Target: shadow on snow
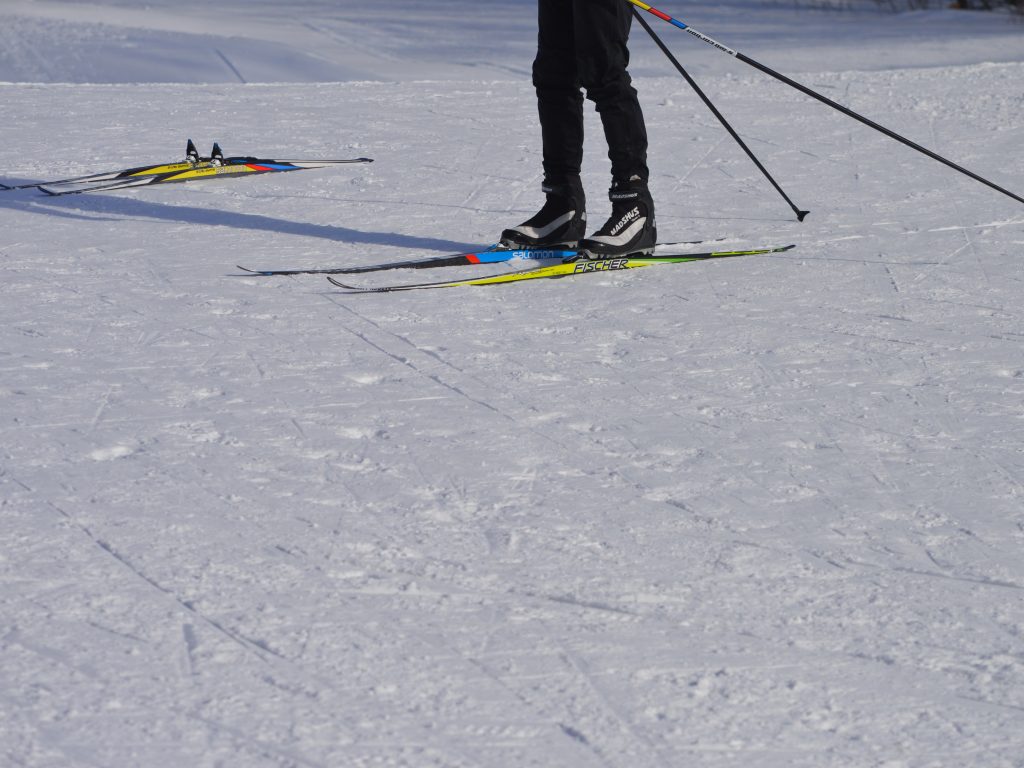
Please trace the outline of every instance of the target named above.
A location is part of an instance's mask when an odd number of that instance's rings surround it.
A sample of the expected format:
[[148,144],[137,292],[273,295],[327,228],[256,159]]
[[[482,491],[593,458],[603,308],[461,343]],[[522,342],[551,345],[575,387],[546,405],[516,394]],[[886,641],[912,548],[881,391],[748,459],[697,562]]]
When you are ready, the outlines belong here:
[[[233,212],[201,207],[163,203],[110,195],[97,192],[63,197],[49,197],[35,189],[20,190],[0,190],[0,207],[36,214],[87,221],[149,218],[163,221],[327,239],[334,242],[399,247],[422,250],[463,251],[479,248],[479,244],[385,232],[365,231],[339,226],[298,222],[259,214]],[[4,183],[12,185],[31,183],[25,180],[5,179]]]

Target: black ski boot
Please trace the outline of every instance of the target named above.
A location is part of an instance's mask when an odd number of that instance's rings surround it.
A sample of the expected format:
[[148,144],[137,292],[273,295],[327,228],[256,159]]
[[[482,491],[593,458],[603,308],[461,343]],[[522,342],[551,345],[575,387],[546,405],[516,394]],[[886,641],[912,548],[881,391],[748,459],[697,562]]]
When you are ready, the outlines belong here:
[[602,228],[592,235],[579,242],[580,258],[589,259],[604,259],[635,255],[648,255],[653,252],[657,239],[654,204],[646,183],[636,177],[626,182],[614,181],[608,197],[612,203],[612,215]]
[[546,183],[541,187],[547,198],[546,203],[536,215],[519,226],[504,230],[501,236],[501,246],[516,249],[576,248],[578,242],[586,233],[585,196],[581,182],[578,177],[564,184],[552,185]]

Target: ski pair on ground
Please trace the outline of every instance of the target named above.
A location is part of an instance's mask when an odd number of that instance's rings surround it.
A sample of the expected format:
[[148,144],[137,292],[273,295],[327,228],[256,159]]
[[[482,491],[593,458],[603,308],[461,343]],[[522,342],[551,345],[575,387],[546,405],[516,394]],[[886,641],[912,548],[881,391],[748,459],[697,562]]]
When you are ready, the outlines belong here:
[[108,191],[139,186],[190,181],[201,179],[240,175],[249,175],[320,168],[341,164],[374,162],[369,158],[358,158],[338,160],[277,160],[246,156],[225,157],[219,145],[215,142],[209,158],[201,156],[190,138],[187,143],[185,160],[173,163],[155,164],[89,175],[18,185],[0,185],[0,189],[9,190],[37,188],[50,195],[57,196],[99,191]]
[[[250,276],[272,276],[325,275],[335,285],[351,293],[377,293],[432,288],[490,285],[536,279],[555,278],[601,273],[661,264],[672,264],[753,255],[760,255],[783,252],[792,249],[794,245],[727,251],[685,252],[681,247],[697,245],[704,241],[657,245],[651,255],[636,254],[608,259],[580,259],[577,250],[512,250],[495,247],[479,252],[352,267],[262,270],[239,267]],[[352,286],[331,277],[332,275],[353,274],[402,269],[419,269],[465,265],[510,263],[518,261],[534,265],[520,270],[471,278],[369,287]]]
[[[498,244],[479,251],[357,266],[322,268],[272,269],[253,269],[239,265],[238,268],[251,275],[266,276],[326,275],[353,274],[402,269],[421,269],[516,262],[539,265],[561,262],[567,263],[580,260],[581,254],[577,249],[560,247],[547,249],[511,249]],[[698,240],[658,244],[653,250],[664,257],[687,247],[723,241],[719,239],[714,241]]]

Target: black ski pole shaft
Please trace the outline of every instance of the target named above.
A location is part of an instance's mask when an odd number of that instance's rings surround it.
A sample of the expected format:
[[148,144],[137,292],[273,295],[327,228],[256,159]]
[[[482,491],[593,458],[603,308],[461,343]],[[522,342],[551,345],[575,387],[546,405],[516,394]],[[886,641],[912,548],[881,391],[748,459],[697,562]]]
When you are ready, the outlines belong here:
[[633,7],[632,11],[634,16],[677,70],[732,137],[791,208],[796,215],[798,220],[802,222],[809,211],[799,209],[730,124],[692,77],[677,59],[645,19]]
[[1023,204],[1024,198],[881,125],[795,81],[755,60],[716,41],[699,31],[640,0],[624,0],[642,9],[743,62],[850,117],[919,152]]

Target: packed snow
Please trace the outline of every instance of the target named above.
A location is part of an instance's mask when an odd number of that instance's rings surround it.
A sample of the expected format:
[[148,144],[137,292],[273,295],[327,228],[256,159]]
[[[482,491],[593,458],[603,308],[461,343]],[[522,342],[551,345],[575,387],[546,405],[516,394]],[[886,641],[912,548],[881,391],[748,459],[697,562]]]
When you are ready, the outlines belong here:
[[[12,185],[181,158],[186,137],[232,154],[295,158],[374,157],[369,165],[53,198],[32,189],[0,192],[0,765],[30,768],[232,766],[884,768],[1024,767],[1024,206],[884,137],[663,23],[654,27],[809,218],[800,222],[638,27],[634,32],[635,76],[647,117],[661,240],[712,240],[696,250],[796,244],[790,253],[494,287],[347,296],[319,277],[244,277],[237,268],[363,265],[484,247],[540,204],[540,145],[529,73],[536,31],[533,0],[335,1],[5,0],[0,6],[0,182]],[[1006,16],[939,11],[886,15],[870,4],[840,13],[737,0],[659,4],[696,28],[1006,187],[1024,193],[1024,27]],[[609,169],[596,115],[589,111],[585,178],[592,220],[604,220]],[[423,280],[422,271],[353,275],[360,285]],[[491,269],[431,270],[431,279]]]

